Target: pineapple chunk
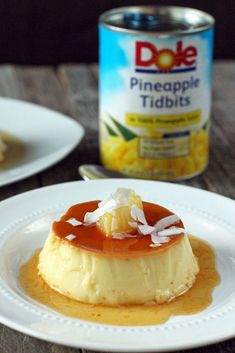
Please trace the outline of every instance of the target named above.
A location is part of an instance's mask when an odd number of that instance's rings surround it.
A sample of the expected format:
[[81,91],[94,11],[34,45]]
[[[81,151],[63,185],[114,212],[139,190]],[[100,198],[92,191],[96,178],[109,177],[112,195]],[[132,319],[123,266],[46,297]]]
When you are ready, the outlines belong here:
[[140,197],[133,191],[129,189],[118,189],[111,197],[115,200],[116,206],[111,212],[107,211],[104,215],[100,217],[99,222],[98,220],[97,225],[100,229],[107,237],[111,237],[115,233],[129,233],[134,229],[127,223],[132,221],[133,223],[133,219],[131,216],[131,206],[134,205],[138,206],[138,208],[143,209],[142,201]]

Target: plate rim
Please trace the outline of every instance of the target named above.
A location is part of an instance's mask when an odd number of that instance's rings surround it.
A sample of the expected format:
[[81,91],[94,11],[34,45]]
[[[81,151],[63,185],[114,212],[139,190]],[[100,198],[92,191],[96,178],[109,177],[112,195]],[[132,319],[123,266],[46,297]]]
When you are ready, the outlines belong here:
[[[0,322],[12,328],[29,335],[38,338],[51,342],[72,347],[88,349],[99,351],[131,352],[159,352],[174,351],[180,349],[181,350],[200,347],[205,345],[217,343],[233,337],[235,336],[235,330],[230,327],[230,332],[223,333],[222,337],[218,335],[215,337],[209,337],[203,342],[199,341],[192,344],[189,343],[181,345],[171,346],[162,347],[162,345],[158,351],[157,343],[153,344],[153,347],[148,346],[143,349],[143,347],[136,347],[126,346],[125,349],[122,347],[115,347],[109,344],[103,345],[98,342],[98,346],[94,343],[87,343],[70,344],[62,339],[56,339],[49,334],[47,338],[44,333],[36,332],[28,328],[23,328],[18,324],[13,323],[3,317],[0,310]],[[0,202],[0,209],[9,203],[18,201],[21,198],[26,198],[31,195],[35,196],[36,194],[48,189],[59,188],[65,186],[72,187],[77,184],[96,184],[103,183],[108,181],[113,183],[114,180],[118,183],[121,181],[124,183],[134,181],[140,183],[157,183],[159,187],[164,184],[165,187],[186,189],[190,191],[202,193],[203,196],[207,194],[213,197],[220,198],[233,203],[232,206],[235,206],[235,201],[225,196],[214,193],[210,191],[199,189],[186,185],[175,184],[159,181],[149,181],[137,179],[106,179],[107,180],[95,180],[87,182],[85,181],[75,181],[60,183],[39,188],[16,195]]]
[[9,320],[2,320],[2,317],[0,313],[0,323],[18,332],[40,340],[45,341],[49,343],[56,344],[67,347],[78,349],[83,349],[100,352],[106,352],[108,353],[113,352],[117,353],[121,352],[133,353],[137,352],[140,353],[155,353],[167,352],[184,351],[191,349],[201,348],[206,346],[218,344],[230,339],[234,338],[235,334],[233,333],[224,334],[222,339],[218,337],[217,338],[211,337],[206,340],[207,341],[201,342],[199,341],[193,344],[189,343],[185,344],[182,346],[178,345],[173,347],[173,345],[164,347],[157,348],[157,344],[152,346],[148,346],[144,348],[136,346],[129,346],[128,348],[124,348],[107,344],[99,343],[98,347],[96,343],[88,343],[76,344],[64,342],[63,339],[55,338],[51,335],[47,335],[42,338],[42,334],[29,328],[20,328],[19,330],[19,325],[13,323]]
[[[5,103],[24,106],[27,109],[35,109],[40,110],[48,114],[52,114],[57,115],[59,119],[61,119],[67,123],[73,125],[77,129],[78,133],[77,137],[68,149],[59,156],[52,161],[47,162],[42,166],[39,165],[35,167],[35,165],[30,171],[25,171],[10,177],[10,179],[5,179],[4,181],[0,181],[0,188],[7,185],[23,180],[47,169],[53,166],[62,160],[72,152],[78,145],[82,140],[85,134],[85,130],[81,124],[76,120],[65,114],[47,107],[31,102],[12,98],[8,97],[0,97],[0,106],[2,102]],[[31,163],[30,161],[29,167]]]

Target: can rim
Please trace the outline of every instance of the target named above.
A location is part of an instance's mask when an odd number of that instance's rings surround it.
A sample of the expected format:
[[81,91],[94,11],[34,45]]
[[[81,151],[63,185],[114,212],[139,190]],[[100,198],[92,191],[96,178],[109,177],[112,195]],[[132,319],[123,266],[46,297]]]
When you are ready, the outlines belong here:
[[[149,5],[145,6],[127,6],[119,7],[112,9],[106,11],[99,16],[99,25],[103,26],[113,31],[131,34],[140,35],[145,33],[149,36],[166,37],[170,36],[174,36],[188,34],[192,34],[205,31],[206,30],[213,27],[215,23],[214,17],[208,13],[201,10],[189,7],[177,6],[166,6],[162,5],[156,6]],[[133,29],[120,27],[114,24],[107,23],[108,18],[112,15],[116,14],[118,12],[123,12],[131,11],[129,12],[138,11],[147,11],[150,9],[154,9],[160,12],[164,11],[179,11],[190,12],[197,15],[202,18],[204,18],[207,23],[204,25],[198,25],[198,27],[188,29],[184,29],[168,31],[149,31]]]

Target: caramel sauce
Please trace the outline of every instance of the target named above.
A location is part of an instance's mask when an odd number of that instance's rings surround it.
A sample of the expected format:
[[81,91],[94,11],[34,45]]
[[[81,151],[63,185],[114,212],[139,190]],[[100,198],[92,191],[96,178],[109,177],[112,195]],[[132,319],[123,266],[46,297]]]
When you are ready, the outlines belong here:
[[[161,247],[149,247],[152,242],[150,236],[143,236],[136,233],[134,238],[118,239],[108,238],[101,232],[97,226],[86,226],[82,225],[78,226],[74,226],[66,222],[69,218],[75,218],[82,223],[86,212],[91,212],[98,208],[99,201],[91,201],[72,206],[60,220],[59,222],[54,222],[52,229],[55,234],[72,245],[82,248],[84,250],[95,252],[107,256],[130,257],[154,254],[167,249],[173,245],[181,239],[182,234],[177,235],[171,238],[171,239],[168,243],[164,243]],[[174,214],[167,209],[158,205],[146,202],[143,202],[143,208],[148,224],[153,225],[159,220],[172,214]],[[73,241],[69,241],[65,237],[70,234],[73,234],[77,236]],[[176,225],[182,228],[184,227],[181,221]]]
[[0,130],[0,136],[6,145],[7,147],[6,151],[4,151],[4,160],[0,162],[0,172],[20,163],[25,154],[26,150],[25,146],[22,141],[12,134],[8,133],[4,131]]
[[41,278],[38,274],[37,268],[40,249],[36,251],[32,257],[21,267],[19,277],[21,285],[29,297],[67,316],[97,323],[119,325],[155,325],[163,323],[173,316],[178,315],[189,315],[197,313],[205,309],[212,301],[212,295],[213,289],[220,283],[220,277],[216,269],[215,258],[214,252],[210,245],[203,241],[195,237],[190,237],[190,241],[193,249],[194,254],[198,257],[200,270],[195,283],[191,289],[184,294],[176,298],[170,302],[158,305],[135,305],[114,307],[86,304],[68,298],[51,289]]

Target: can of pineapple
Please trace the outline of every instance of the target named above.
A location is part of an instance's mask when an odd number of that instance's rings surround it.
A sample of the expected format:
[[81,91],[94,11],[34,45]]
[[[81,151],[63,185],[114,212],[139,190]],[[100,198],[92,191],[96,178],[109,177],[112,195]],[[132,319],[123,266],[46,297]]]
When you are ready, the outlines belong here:
[[133,177],[150,179],[173,180],[187,179],[201,173],[206,167],[208,163],[209,123],[211,104],[211,75],[214,19],[208,14],[195,9],[169,6],[138,6],[119,8],[107,11],[100,18],[99,25],[100,45],[99,78],[100,154],[102,163],[107,167]]

